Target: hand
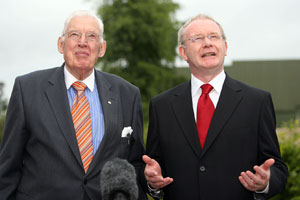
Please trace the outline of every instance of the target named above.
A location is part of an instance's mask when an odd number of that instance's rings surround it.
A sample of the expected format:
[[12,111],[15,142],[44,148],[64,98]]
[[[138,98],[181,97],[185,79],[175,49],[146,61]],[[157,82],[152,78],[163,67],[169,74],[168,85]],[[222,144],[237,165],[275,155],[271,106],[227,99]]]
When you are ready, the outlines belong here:
[[161,168],[159,164],[156,160],[150,158],[149,156],[145,155],[143,156],[143,160],[146,164],[146,166],[144,172],[147,182],[149,183],[151,187],[156,189],[160,189],[173,182],[173,179],[169,177],[163,178],[161,171]]
[[241,172],[241,174],[239,177],[239,179],[242,185],[247,189],[251,191],[263,191],[267,186],[269,182],[270,176],[270,168],[275,162],[275,160],[271,158],[271,159],[266,160],[262,165],[258,166],[254,166],[254,169],[256,173],[254,175],[251,171]]

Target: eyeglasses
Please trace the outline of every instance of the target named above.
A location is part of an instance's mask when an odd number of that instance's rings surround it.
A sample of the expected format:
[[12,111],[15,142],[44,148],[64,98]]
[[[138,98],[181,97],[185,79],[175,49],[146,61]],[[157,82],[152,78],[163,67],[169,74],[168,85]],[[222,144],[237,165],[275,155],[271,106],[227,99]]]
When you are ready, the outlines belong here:
[[216,33],[213,33],[206,36],[202,35],[197,35],[187,39],[188,40],[193,42],[194,43],[203,43],[203,41],[204,41],[206,37],[211,41],[218,41],[223,37],[221,36],[220,35]]
[[[100,39],[100,35],[94,32],[86,32],[85,35],[85,39],[89,42],[95,42],[99,40]],[[82,33],[78,31],[71,31],[66,33],[63,35],[67,35],[69,39],[74,40],[72,41],[77,41],[82,38]]]

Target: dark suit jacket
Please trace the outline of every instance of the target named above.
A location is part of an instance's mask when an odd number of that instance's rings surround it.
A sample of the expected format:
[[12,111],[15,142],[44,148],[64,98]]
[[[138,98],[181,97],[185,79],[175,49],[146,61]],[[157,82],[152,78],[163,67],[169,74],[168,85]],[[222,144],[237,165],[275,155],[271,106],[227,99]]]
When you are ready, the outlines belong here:
[[[21,200],[81,200],[86,199],[101,200],[99,175],[102,167],[107,161],[117,157],[124,158],[134,165],[138,175],[143,175],[143,167],[142,155],[144,154],[142,109],[139,89],[126,81],[117,76],[95,70],[96,82],[103,109],[105,125],[105,133],[101,144],[94,157],[86,175],[83,168],[73,124],[64,79],[63,67],[35,72],[16,78],[7,113],[4,135],[0,149],[0,200],[16,199]],[[127,138],[121,138],[122,129],[127,126],[131,126],[133,131],[129,145]],[[145,199],[144,193],[140,190],[140,199]]]
[[273,158],[277,161],[271,169],[271,175],[269,191],[268,195],[261,195],[265,197],[269,197],[279,192],[284,188],[287,177],[287,168],[281,159],[278,141],[275,131],[275,119],[273,105],[270,94],[264,91],[250,87],[227,76],[224,83],[223,87],[208,133],[204,147],[201,149],[192,107],[191,90],[191,85],[190,81],[180,85],[175,88],[165,92],[151,100],[150,107],[150,117],[146,151],[149,156],[155,159],[160,163],[164,176],[168,176],[174,178],[174,182],[164,188],[164,200],[249,200],[254,198],[253,193],[245,189],[239,181],[238,177],[242,171],[248,170],[252,170],[254,165],[259,165],[269,158]]

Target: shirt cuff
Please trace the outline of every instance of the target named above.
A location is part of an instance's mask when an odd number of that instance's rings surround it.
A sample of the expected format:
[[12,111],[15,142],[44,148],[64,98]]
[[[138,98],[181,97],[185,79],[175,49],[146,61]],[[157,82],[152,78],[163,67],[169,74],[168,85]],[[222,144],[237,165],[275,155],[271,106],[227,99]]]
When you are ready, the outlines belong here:
[[148,182],[147,181],[148,190],[151,197],[160,199],[161,197],[162,199],[163,194],[162,189],[158,189],[152,188]]
[[254,191],[257,193],[267,194],[269,191],[269,181],[265,189],[260,191]]

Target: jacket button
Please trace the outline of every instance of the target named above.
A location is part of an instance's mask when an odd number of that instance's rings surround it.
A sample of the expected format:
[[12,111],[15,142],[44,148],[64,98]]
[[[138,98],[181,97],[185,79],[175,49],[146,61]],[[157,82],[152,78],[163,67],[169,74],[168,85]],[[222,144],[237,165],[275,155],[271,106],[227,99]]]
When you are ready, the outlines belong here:
[[203,172],[206,170],[205,166],[200,166],[200,171]]
[[85,177],[83,183],[84,181],[84,185],[88,184],[87,183],[87,179]]

